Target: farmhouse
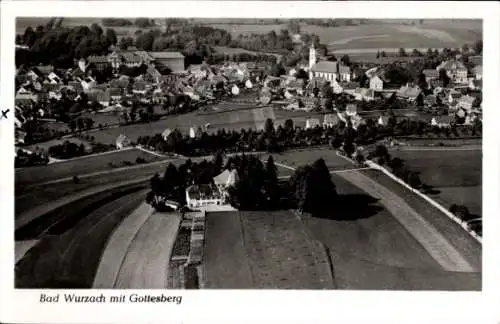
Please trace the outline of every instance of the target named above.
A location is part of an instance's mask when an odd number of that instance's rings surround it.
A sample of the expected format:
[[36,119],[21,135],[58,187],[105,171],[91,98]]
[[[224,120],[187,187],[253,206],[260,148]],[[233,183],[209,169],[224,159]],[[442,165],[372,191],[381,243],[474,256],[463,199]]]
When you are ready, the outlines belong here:
[[357,115],[357,105],[355,104],[347,104],[346,107],[346,112],[347,116],[353,116]]
[[224,203],[224,199],[218,190],[213,185],[205,184],[200,185],[193,185],[189,186],[186,190],[186,203],[189,208],[195,208],[206,207],[212,205],[221,205]]
[[337,125],[339,123],[339,119],[337,115],[333,114],[325,114],[324,118],[323,125],[324,128],[333,127]]
[[310,118],[306,120],[306,124],[305,128],[308,129],[316,128],[316,127],[320,126],[320,122],[319,119],[315,118]]
[[158,66],[168,67],[173,73],[177,73],[185,71],[184,60],[184,56],[179,52],[150,52],[148,53],[154,60],[155,64],[160,65]]
[[383,81],[378,75],[374,75],[374,76],[370,78],[369,84],[369,88],[374,91],[382,91],[384,82]]
[[220,174],[213,178],[214,183],[222,197],[223,197],[225,201],[229,196],[228,192],[228,188],[235,185],[239,179],[237,171],[234,169],[230,171],[227,169]]
[[467,69],[462,62],[461,62],[457,60],[450,60],[443,62],[435,69],[439,72],[441,69],[445,70],[449,78],[455,83],[461,84],[468,83],[467,74]]
[[122,149],[127,147],[130,146],[131,142],[128,138],[128,137],[122,134],[121,134],[117,137],[116,141],[116,145],[117,149]]
[[445,115],[446,116],[437,116],[432,118],[431,123],[432,126],[436,126],[440,128],[446,128],[450,127],[452,122],[454,121],[454,117]]
[[396,96],[402,99],[405,99],[411,102],[414,102],[422,92],[420,88],[417,86],[413,86],[405,85],[407,86],[403,86],[396,92]]
[[476,99],[475,97],[467,95],[460,97],[460,99],[458,101],[458,107],[459,107],[469,112],[472,110],[474,102]]
[[430,85],[432,81],[439,79],[439,73],[437,70],[431,69],[424,69],[422,73],[424,74],[427,84]]

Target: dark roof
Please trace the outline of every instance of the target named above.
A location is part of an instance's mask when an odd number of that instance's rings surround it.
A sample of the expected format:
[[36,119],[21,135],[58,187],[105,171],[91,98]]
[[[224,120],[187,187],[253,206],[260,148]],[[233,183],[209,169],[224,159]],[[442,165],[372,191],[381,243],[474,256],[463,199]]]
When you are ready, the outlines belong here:
[[313,72],[318,72],[337,73],[338,71],[338,66],[339,66],[338,62],[324,61],[320,61],[313,66],[312,69]]
[[184,59],[184,55],[181,54],[183,53],[177,52],[148,52],[149,56],[150,56],[154,59]]
[[424,69],[422,73],[427,77],[437,77],[435,78],[439,77],[439,72],[437,70],[431,69],[426,69],[425,71]]

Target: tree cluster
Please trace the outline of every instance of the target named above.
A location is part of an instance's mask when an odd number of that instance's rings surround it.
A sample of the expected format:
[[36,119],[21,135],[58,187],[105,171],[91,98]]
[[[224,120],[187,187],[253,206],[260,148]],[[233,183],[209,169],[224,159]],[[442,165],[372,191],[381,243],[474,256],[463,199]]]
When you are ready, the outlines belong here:
[[307,165],[297,168],[289,180],[289,185],[292,196],[300,213],[305,212],[314,215],[320,215],[330,211],[335,206],[337,194],[335,185],[332,180],[324,159],[320,158],[311,165]]
[[64,141],[64,143],[56,145],[49,147],[48,152],[50,156],[57,158],[64,159],[68,159],[76,157],[85,155],[86,153],[83,143],[79,145],[75,143],[67,141]]

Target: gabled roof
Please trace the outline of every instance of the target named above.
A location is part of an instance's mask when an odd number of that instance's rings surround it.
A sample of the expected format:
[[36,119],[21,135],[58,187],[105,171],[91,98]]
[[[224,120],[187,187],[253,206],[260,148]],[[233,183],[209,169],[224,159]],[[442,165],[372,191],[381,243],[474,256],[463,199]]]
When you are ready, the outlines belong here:
[[316,118],[310,118],[306,120],[306,125],[308,125],[314,127],[320,125],[320,120]]
[[357,112],[357,105],[355,104],[347,104],[346,107],[346,111],[349,112]]
[[227,169],[220,174],[213,178],[213,180],[216,185],[227,186],[231,186],[235,185],[238,180],[238,175],[236,170],[234,168],[231,172]]
[[108,57],[106,56],[98,56],[92,55],[94,56],[89,56],[87,59],[89,63],[99,64],[100,63],[108,63]]
[[434,119],[437,123],[442,124],[447,124],[451,123],[455,120],[453,116],[444,115],[442,116],[435,116]]
[[357,82],[342,82],[344,83],[340,83],[340,85],[344,90],[346,89],[350,90],[354,90],[358,88],[359,88],[360,84]]
[[181,54],[183,53],[177,52],[170,52],[162,51],[160,52],[148,52],[149,56],[153,58],[154,59],[184,59],[184,55]]
[[439,72],[437,70],[433,69],[426,69],[422,72],[426,77],[431,78],[435,78],[439,77]]
[[460,103],[470,104],[472,105],[473,103],[476,99],[477,98],[467,95],[460,97],[459,100]]
[[325,114],[324,117],[324,124],[337,124],[339,121],[339,119],[337,115],[335,114]]
[[403,86],[397,91],[396,95],[400,97],[407,98],[416,98],[421,93],[421,89],[417,86],[412,87],[408,86]]
[[314,72],[321,72],[334,73],[338,73],[339,70],[338,67],[339,66],[338,62],[324,61],[320,61],[313,66],[311,70]]
[[438,66],[437,70],[444,69],[447,71],[462,69],[466,69],[466,68],[463,63],[457,60],[449,60],[444,62],[443,62]]

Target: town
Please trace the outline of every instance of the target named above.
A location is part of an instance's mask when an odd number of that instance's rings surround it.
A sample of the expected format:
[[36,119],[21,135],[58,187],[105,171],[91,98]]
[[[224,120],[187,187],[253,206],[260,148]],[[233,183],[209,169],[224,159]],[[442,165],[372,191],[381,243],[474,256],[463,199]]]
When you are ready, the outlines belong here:
[[[352,26],[361,34],[371,28],[381,33],[410,29],[439,36],[432,21],[376,22],[369,20],[318,20],[302,19],[247,22],[262,27],[280,25],[280,29],[236,35],[225,29],[223,23],[192,19],[109,19],[70,25],[65,18],[52,18],[38,24],[28,23],[16,36],[15,117],[16,160],[16,288],[233,288],[478,290],[481,286],[481,242],[482,34],[446,47],[388,47],[383,40],[367,54],[337,50],[309,30],[312,25],[336,32]],[[352,36],[348,42],[377,36]],[[404,280],[395,269],[406,269]],[[143,267],[141,275],[132,268]]]

